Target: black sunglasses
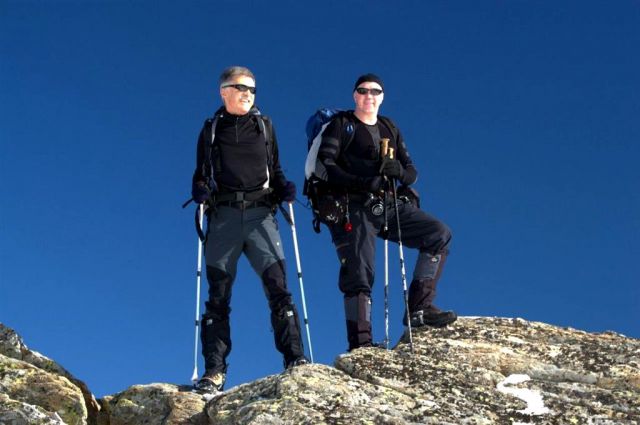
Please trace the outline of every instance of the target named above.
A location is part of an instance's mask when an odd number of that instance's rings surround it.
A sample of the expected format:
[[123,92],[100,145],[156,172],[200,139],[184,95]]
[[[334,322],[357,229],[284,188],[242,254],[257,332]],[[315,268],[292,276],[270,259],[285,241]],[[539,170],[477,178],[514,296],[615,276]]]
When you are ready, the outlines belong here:
[[356,87],[356,92],[361,95],[365,95],[370,93],[371,95],[376,96],[377,96],[383,93],[383,89],[358,87],[357,89]]
[[241,92],[245,92],[248,91],[252,94],[256,94],[256,87],[253,87],[242,84],[226,84],[228,85],[223,85],[222,88],[232,87]]

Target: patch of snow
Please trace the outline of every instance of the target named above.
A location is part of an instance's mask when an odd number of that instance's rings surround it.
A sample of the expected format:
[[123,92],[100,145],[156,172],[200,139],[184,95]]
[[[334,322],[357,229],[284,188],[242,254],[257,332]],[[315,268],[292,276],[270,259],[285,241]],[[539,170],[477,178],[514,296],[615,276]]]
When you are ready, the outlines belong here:
[[508,341],[513,343],[516,344],[527,344],[527,342],[521,339],[514,336],[508,336],[507,339]]
[[527,408],[517,412],[533,416],[548,414],[550,411],[544,404],[543,398],[539,391],[532,390],[528,389],[508,387],[508,385],[517,385],[528,381],[532,378],[525,374],[512,374],[506,378],[501,382],[497,384],[497,390],[502,393],[514,396],[521,399],[527,403]]
[[511,348],[507,347],[500,347],[499,351],[501,352],[499,353],[511,355],[515,355],[515,353]]

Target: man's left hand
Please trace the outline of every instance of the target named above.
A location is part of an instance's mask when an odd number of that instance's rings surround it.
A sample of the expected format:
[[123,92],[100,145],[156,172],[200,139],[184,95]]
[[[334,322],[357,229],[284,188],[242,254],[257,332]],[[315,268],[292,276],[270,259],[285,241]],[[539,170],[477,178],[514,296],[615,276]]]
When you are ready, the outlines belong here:
[[279,189],[278,194],[279,198],[283,201],[289,203],[294,201],[296,196],[296,188],[295,184],[291,181],[286,181],[285,185]]

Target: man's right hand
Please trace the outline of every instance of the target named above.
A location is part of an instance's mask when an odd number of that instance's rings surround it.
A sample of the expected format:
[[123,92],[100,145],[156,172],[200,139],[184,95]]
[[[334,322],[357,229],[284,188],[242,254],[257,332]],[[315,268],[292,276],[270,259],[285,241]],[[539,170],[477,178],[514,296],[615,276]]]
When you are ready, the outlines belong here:
[[380,172],[385,176],[396,179],[402,180],[404,173],[404,169],[401,164],[399,160],[385,158],[380,168]]
[[205,182],[201,181],[193,182],[192,189],[192,198],[196,203],[201,204],[207,201],[211,196],[211,190],[207,186]]

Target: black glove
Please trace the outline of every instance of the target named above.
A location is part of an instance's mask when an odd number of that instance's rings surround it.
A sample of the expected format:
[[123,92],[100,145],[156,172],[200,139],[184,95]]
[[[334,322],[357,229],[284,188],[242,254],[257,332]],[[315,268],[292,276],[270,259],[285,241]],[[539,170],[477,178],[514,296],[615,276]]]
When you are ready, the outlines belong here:
[[193,182],[192,189],[192,198],[196,203],[201,204],[205,202],[210,199],[212,192],[207,186],[205,182],[201,181]]
[[296,187],[293,181],[286,181],[285,185],[279,189],[277,193],[278,197],[281,201],[289,203],[294,201],[296,196]]
[[380,168],[380,172],[385,176],[396,179],[401,180],[404,176],[404,169],[402,165],[399,160],[391,159],[387,159],[385,158],[382,163]]

